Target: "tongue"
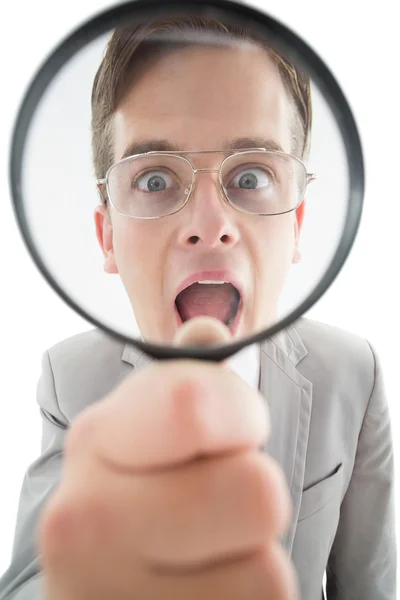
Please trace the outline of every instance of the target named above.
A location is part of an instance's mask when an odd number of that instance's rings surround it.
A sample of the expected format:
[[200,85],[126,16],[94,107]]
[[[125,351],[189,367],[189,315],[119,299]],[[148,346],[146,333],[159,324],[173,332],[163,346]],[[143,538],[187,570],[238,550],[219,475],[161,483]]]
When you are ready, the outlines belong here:
[[203,284],[195,283],[184,290],[177,296],[176,301],[177,308],[183,322],[189,319],[199,316],[208,316],[213,317],[226,324],[235,317],[238,308],[239,300],[239,295],[236,289],[230,284]]

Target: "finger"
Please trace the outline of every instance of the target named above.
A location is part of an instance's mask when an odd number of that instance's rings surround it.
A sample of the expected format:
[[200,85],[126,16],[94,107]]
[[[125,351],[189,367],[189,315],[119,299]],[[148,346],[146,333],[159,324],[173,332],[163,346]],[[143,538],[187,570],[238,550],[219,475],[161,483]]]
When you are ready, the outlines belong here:
[[[221,345],[232,342],[232,336],[228,328],[220,321],[214,318],[201,316],[189,320],[180,327],[174,339],[174,344],[180,346],[206,346]],[[229,358],[218,363],[225,368],[232,368]]]
[[[185,566],[205,564],[257,549],[269,539],[276,538],[282,534],[289,521],[291,511],[288,490],[280,469],[271,458],[252,451],[215,459],[205,459],[167,471],[136,476],[111,474],[99,468],[77,474],[64,486],[64,500],[70,499],[70,510],[74,509],[79,515],[84,528],[91,531],[91,547],[116,547],[122,555],[133,556],[152,564]],[[85,484],[90,477],[91,489]]]
[[196,565],[205,564],[228,557],[249,552],[261,547],[267,540],[277,538],[283,534],[290,520],[291,508],[288,489],[280,468],[270,457],[253,451],[212,459],[207,459],[163,473],[141,477],[137,482],[138,487],[135,494],[135,505],[141,517],[132,533],[139,542],[139,555],[150,561],[162,565]]
[[228,328],[220,320],[210,317],[202,316],[191,319],[183,324],[178,330],[174,340],[174,345],[181,346],[209,346],[222,344],[232,342],[232,336]]
[[105,400],[89,409],[74,422],[66,438],[65,453],[71,464],[82,461],[84,455],[96,457],[120,469],[136,470],[169,466],[191,460],[195,457],[258,447],[266,441],[269,425],[266,404],[259,394],[253,390],[235,374],[226,369],[221,369],[219,365],[186,360],[182,361],[167,361],[145,368],[127,379]]
[[162,595],[165,600],[194,600],[217,600],[228,598],[232,600],[299,600],[297,579],[292,564],[280,546],[274,542],[268,542],[260,551],[232,560],[222,561],[209,568],[196,570],[185,573],[163,571],[155,574],[153,570],[148,578],[143,573],[143,582],[138,583],[144,592],[141,597],[145,600],[157,600],[157,591],[162,590]]
[[159,600],[160,596],[166,600],[196,600],[229,598],[231,600],[299,600],[298,583],[293,567],[287,556],[277,542],[268,541],[256,552],[241,556],[220,561],[206,567],[182,569],[148,568],[131,557],[123,557],[119,555],[103,553],[98,548],[92,548],[87,552],[69,548],[68,553],[58,540],[58,552],[45,554],[45,569],[44,588],[46,600],[87,600],[92,597],[98,600],[108,600],[112,598],[119,600],[130,600],[138,596],[143,600]]
[[88,548],[112,547],[114,552],[141,560],[151,564],[184,566],[206,564],[226,557],[253,551],[262,546],[268,539],[277,538],[283,533],[290,519],[291,507],[286,483],[279,467],[270,457],[252,451],[215,459],[205,459],[167,471],[133,476],[107,472],[99,466],[83,469],[65,478],[63,485],[62,506],[81,523],[79,537],[86,540]]

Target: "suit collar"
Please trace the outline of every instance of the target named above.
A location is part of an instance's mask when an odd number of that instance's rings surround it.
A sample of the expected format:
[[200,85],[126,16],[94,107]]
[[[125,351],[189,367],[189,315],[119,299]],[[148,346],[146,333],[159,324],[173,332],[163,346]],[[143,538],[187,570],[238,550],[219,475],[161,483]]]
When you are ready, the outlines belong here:
[[308,351],[300,337],[294,325],[290,325],[273,336],[265,340],[261,345],[261,352],[266,354],[277,361],[283,367],[287,360],[295,366],[308,354]]
[[[266,354],[278,362],[283,367],[287,360],[295,366],[299,363],[300,360],[306,356],[308,352],[294,326],[291,325],[261,343],[261,352]],[[123,361],[130,364],[136,368],[139,368],[154,361],[142,351],[127,343],[123,348],[122,359]]]
[[123,349],[122,357],[122,361],[131,364],[133,367],[138,368],[142,367],[154,361],[154,359],[148,356],[142,351],[129,344],[126,344]]
[[285,548],[291,554],[293,545],[301,502],[306,464],[309,431],[312,408],[312,383],[302,375],[297,368],[298,364],[308,353],[294,326],[290,326],[283,331],[265,341],[261,346],[261,366],[260,391],[267,404],[270,420],[270,434],[265,447],[266,452],[279,464],[284,473],[291,497],[292,503],[292,521],[282,541]]

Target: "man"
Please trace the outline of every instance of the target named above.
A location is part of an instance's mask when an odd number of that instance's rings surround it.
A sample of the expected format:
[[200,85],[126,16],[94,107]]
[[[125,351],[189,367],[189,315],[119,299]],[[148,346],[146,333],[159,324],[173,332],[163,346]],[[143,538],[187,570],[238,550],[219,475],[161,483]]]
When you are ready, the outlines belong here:
[[[368,342],[341,331],[303,319],[262,344],[255,379],[260,395],[223,366],[183,362],[152,364],[143,355],[95,330],[65,341],[45,353],[38,395],[43,418],[42,455],[27,472],[22,492],[12,562],[0,585],[0,599],[28,600],[164,598],[296,599],[295,580],[288,558],[292,561],[302,599],[320,600],[325,569],[328,600],[394,600],[396,557],[393,509],[393,460],[389,418],[378,361]],[[291,175],[307,151],[311,125],[310,81],[274,48],[250,43],[220,24],[180,19],[115,32],[94,83],[92,102],[94,163],[103,200],[95,215],[97,236],[103,252],[105,272],[120,274],[145,340],[181,343],[220,340],[249,333],[276,318],[277,302],[292,262],[299,260],[298,243],[302,223],[307,173],[299,167],[295,177],[278,178],[276,172]],[[205,29],[228,43],[187,43]],[[165,39],[165,32],[178,34],[180,45]],[[249,163],[241,153],[251,149],[252,159]],[[265,455],[258,451],[267,440]]]

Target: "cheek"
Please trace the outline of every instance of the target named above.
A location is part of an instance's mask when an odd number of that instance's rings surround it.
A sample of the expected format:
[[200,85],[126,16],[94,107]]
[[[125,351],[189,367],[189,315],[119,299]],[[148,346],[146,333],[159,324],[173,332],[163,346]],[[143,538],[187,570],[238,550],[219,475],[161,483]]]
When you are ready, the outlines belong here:
[[258,263],[258,271],[275,275],[280,274],[286,274],[286,272],[292,262],[295,249],[295,235],[293,218],[286,218],[290,215],[283,215],[274,217],[265,217],[266,222],[259,224],[256,235],[252,238],[257,241],[255,245],[256,262]]
[[129,282],[133,282],[143,280],[154,281],[154,273],[160,268],[157,259],[160,255],[160,246],[161,240],[155,236],[147,222],[126,219],[114,223],[113,232],[113,241],[115,261],[124,284],[129,287]]

